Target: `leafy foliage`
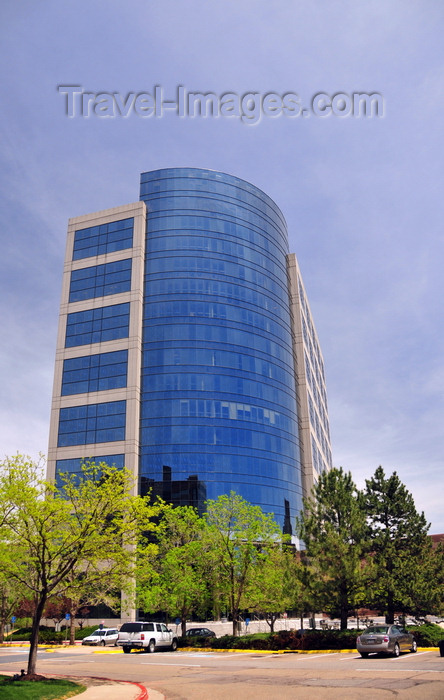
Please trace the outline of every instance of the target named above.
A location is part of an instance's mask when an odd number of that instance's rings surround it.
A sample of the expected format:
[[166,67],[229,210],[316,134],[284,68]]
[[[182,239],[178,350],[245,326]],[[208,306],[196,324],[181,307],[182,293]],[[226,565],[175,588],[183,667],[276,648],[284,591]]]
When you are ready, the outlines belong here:
[[440,641],[444,640],[444,629],[436,624],[426,623],[422,625],[408,626],[407,630],[414,634],[418,646],[427,647],[431,646],[433,647],[438,646]]
[[132,476],[126,469],[118,470],[105,464],[86,463],[82,467],[81,477],[67,474],[61,477],[62,485],[60,489],[42,478],[42,465],[19,455],[7,459],[1,464],[0,493],[0,505],[3,516],[0,529],[0,572],[26,590],[34,603],[33,623],[27,672],[34,674],[40,621],[49,597],[62,594],[72,598],[76,585],[83,586],[86,571],[90,586],[111,581],[115,588],[128,587],[128,576],[134,569],[136,547],[143,547],[149,552],[151,544],[143,544],[141,533],[153,530],[152,516],[159,512],[159,507],[149,506],[145,499],[131,496]]
[[236,634],[240,610],[249,607],[248,593],[255,578],[266,559],[267,553],[280,542],[281,533],[272,516],[264,514],[260,507],[251,505],[234,491],[227,495],[221,495],[217,500],[207,501],[207,511],[205,515],[207,526],[206,535],[208,539],[213,581],[216,585],[220,595],[226,596],[233,623],[233,634]]
[[178,641],[180,646],[190,646],[217,649],[251,649],[277,651],[282,650],[313,650],[344,649],[354,649],[356,645],[357,630],[307,630],[301,635],[299,631],[291,630],[283,630],[276,633],[261,633],[246,635],[240,637],[227,635],[217,638],[196,639],[192,641],[187,638],[182,638]]
[[[50,627],[40,626],[39,631],[39,642],[44,644],[61,643],[65,638],[65,632],[56,632],[54,627]],[[32,626],[27,628],[23,628],[16,630],[13,634],[8,637],[8,641],[30,641],[32,633]]]
[[262,551],[263,557],[248,585],[246,596],[249,610],[262,614],[265,618],[272,633],[274,629],[274,625],[280,614],[286,610],[296,608],[301,603],[302,595],[302,583],[300,574],[301,564],[296,560],[294,549],[290,545],[277,542]]
[[181,618],[182,634],[185,634],[187,620],[192,613],[202,609],[207,601],[208,596],[206,547],[204,535],[205,523],[192,507],[180,507],[164,506],[157,536],[158,551],[154,567],[142,557],[139,557],[137,576],[139,605],[147,611],[165,610],[170,616]]

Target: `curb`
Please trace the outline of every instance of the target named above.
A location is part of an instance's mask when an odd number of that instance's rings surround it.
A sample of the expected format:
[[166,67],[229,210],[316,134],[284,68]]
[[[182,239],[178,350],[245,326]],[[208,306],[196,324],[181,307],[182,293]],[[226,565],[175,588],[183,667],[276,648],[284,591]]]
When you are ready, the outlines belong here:
[[145,686],[140,683],[132,681],[111,679],[104,677],[96,677],[90,676],[90,678],[97,680],[110,681],[114,683],[130,684],[138,687],[140,691],[139,695],[134,700],[149,700],[148,690]]
[[[178,651],[195,652],[240,653],[271,654],[287,654],[291,653],[304,654],[331,654],[358,653],[356,648],[352,649],[304,650],[299,649],[293,650],[286,649],[276,650],[250,649],[224,649],[205,647],[181,647]],[[74,649],[79,647],[74,646],[68,647],[65,645],[39,645],[39,649],[45,650],[49,654],[61,649]],[[113,654],[120,653],[120,649],[103,649],[94,649],[91,653],[98,654]],[[29,646],[29,643],[21,644],[0,644],[0,648],[25,647]],[[416,651],[421,652],[433,651],[440,652],[439,647],[418,647]]]
[[[280,654],[337,654],[358,653],[357,648],[351,649],[303,650],[277,650],[245,649],[222,649],[203,647],[183,647],[178,650],[181,651],[193,652],[191,651],[204,652],[231,653]],[[439,647],[418,647],[417,652],[439,651]]]

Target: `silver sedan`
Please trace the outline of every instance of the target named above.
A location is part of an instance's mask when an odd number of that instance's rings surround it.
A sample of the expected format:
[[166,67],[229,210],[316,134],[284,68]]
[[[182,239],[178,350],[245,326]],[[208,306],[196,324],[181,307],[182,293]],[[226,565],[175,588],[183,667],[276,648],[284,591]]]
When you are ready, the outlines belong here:
[[406,651],[417,652],[417,645],[413,635],[409,633],[402,627],[398,625],[375,625],[367,628],[362,634],[358,636],[356,645],[361,657],[366,658],[371,653],[382,653],[398,657],[400,653]]

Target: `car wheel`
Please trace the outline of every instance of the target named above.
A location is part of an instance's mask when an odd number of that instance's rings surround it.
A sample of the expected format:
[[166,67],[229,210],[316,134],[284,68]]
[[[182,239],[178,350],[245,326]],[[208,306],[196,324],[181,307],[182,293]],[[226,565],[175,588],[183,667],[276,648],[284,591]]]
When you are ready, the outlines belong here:
[[147,651],[150,653],[154,653],[155,651],[155,641],[152,639],[151,639],[148,645]]
[[100,644],[103,648],[104,647],[106,646],[106,643],[103,639]]
[[368,652],[360,652],[360,656],[363,658],[367,658],[369,654]]
[[411,652],[414,653],[418,652],[417,651],[417,644],[415,640],[413,640],[411,648]]
[[177,650],[177,640],[175,639],[173,639],[171,645],[171,651],[173,651],[173,652]]
[[130,647],[124,646],[123,647],[123,652],[126,653],[130,653],[131,649]]
[[400,653],[400,648],[397,642],[394,647],[393,654],[394,657],[399,657]]

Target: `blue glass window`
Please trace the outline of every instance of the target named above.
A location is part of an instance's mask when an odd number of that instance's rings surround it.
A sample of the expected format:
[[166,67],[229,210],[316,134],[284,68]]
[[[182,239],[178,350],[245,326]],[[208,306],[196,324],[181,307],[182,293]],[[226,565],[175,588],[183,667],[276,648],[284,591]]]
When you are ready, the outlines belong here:
[[126,387],[127,379],[128,350],[117,351],[68,359],[64,360],[62,382],[62,395],[68,395]]
[[133,232],[134,218],[130,218],[99,225],[77,230],[74,239],[73,260],[81,259],[102,254],[116,251],[131,248],[133,244]]
[[83,311],[68,314],[67,321],[65,347],[71,347],[123,338],[127,338],[129,333],[129,325],[130,303],[124,303]]
[[302,493],[297,410],[287,272],[288,239],[284,218],[275,203],[256,187],[231,175],[192,168],[177,168],[145,173],[141,175],[141,198],[148,206],[143,343],[140,475],[143,484],[174,504],[190,503],[202,509],[204,500],[234,490],[252,503],[258,504],[267,512],[272,512],[288,534],[302,505]]
[[70,287],[69,302],[72,302],[129,291],[131,288],[131,269],[132,259],[127,259],[72,271]]
[[80,458],[56,460],[56,487],[60,489],[63,484],[60,478],[60,473],[76,474],[76,475],[80,476],[82,472],[81,467],[85,462],[93,462],[98,465],[98,464],[103,462],[120,469],[124,467],[125,455],[123,454],[113,454],[115,455],[95,456]]
[[68,446],[119,441],[125,439],[126,412],[126,401],[115,401],[103,403],[69,407],[60,409],[59,421],[58,447]]

